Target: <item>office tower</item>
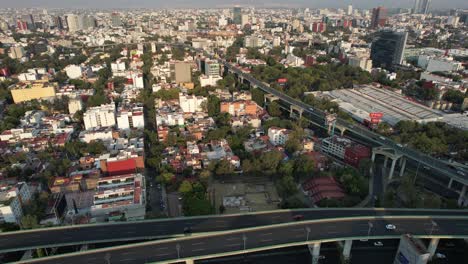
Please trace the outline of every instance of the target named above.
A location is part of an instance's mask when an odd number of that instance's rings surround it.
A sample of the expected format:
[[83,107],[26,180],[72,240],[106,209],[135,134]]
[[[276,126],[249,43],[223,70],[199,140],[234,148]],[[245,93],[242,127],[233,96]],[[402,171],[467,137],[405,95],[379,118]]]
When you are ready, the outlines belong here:
[[26,22],[27,26],[29,30],[34,30],[35,28],[35,24],[33,16],[30,14],[26,15],[23,15],[22,17],[22,21]]
[[241,24],[242,20],[242,9],[239,7],[234,7],[233,10],[233,23],[236,24]]
[[54,23],[57,29],[62,30],[64,29],[64,25],[62,17],[58,16],[54,18]]
[[220,74],[220,67],[219,63],[212,61],[206,61],[204,65],[204,71],[205,75],[210,76],[219,76]]
[[68,30],[71,32],[76,32],[74,31],[80,30],[79,25],[79,18],[78,16],[73,14],[69,14],[66,19],[67,21],[68,26]]
[[19,31],[23,31],[28,30],[28,27],[26,22],[19,20],[17,20],[17,28]]
[[122,26],[122,23],[121,18],[119,13],[112,13],[111,15],[111,19],[112,27],[118,27]]
[[373,8],[372,13],[371,28],[376,29],[374,28],[382,27],[385,25],[387,18],[387,9],[384,7],[380,7],[382,6],[375,8]]
[[96,19],[92,16],[86,15],[81,17],[82,21],[82,27],[79,29],[91,29],[97,27],[97,23]]
[[428,13],[431,0],[415,0],[413,9],[413,13],[416,14],[426,14]]
[[377,36],[373,42],[371,48],[371,56],[372,62],[374,67],[390,68],[395,64],[401,64],[403,59],[403,54],[405,49],[408,33],[403,31],[399,32],[388,30],[383,30],[378,32]]
[[353,9],[352,5],[348,5],[347,10],[347,15],[352,15],[353,11]]

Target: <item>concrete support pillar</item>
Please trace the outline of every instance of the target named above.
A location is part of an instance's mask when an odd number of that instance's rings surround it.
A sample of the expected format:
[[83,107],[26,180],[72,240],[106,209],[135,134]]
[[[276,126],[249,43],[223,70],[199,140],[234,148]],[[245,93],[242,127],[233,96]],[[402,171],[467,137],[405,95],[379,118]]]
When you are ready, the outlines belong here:
[[346,240],[343,248],[343,255],[345,259],[349,259],[350,257],[351,250],[352,244],[352,240]]
[[386,168],[388,163],[388,159],[390,159],[386,156],[385,155],[384,164],[384,168]]
[[463,185],[462,189],[460,193],[460,195],[458,201],[458,205],[461,206],[465,203],[465,198],[467,187],[466,185]]
[[312,244],[308,244],[309,252],[311,253],[312,257],[312,264],[318,264],[319,259],[320,255],[320,253],[321,243],[314,243]]
[[372,162],[375,162],[375,156],[376,156],[374,152],[372,154],[372,159],[371,157]]
[[400,167],[400,171],[399,176],[402,177],[404,173],[406,165],[406,159],[405,157],[401,157]]
[[451,188],[453,183],[453,179],[451,178],[449,182],[448,186],[449,190]]
[[392,159],[392,162],[389,175],[389,179],[390,181],[393,177],[394,170],[396,165],[397,160],[396,159]]
[[432,258],[435,254],[439,241],[439,238],[432,238],[429,245],[428,250],[429,254],[430,254],[429,258],[432,259]]

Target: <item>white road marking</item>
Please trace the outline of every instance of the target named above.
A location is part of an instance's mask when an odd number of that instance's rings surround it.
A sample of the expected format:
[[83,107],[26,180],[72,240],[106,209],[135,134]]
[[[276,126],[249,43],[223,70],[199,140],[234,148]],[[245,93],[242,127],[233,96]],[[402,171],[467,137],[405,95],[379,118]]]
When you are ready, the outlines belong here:
[[225,246],[230,247],[240,246],[241,244],[242,243],[238,243],[234,244],[229,244]]
[[170,255],[170,253],[161,253],[163,254],[158,254],[154,256],[160,257]]
[[229,237],[231,238],[226,238],[227,241],[238,240],[242,238],[239,237]]
[[300,228],[298,229],[292,229],[292,231],[297,232],[305,232],[305,229],[304,228]]
[[192,249],[192,252],[200,251],[204,251],[206,249]]
[[118,261],[123,262],[128,261],[132,261],[135,259],[133,258],[129,258],[125,259],[121,259]]
[[130,255],[135,253],[133,252],[125,252],[120,254],[125,256],[126,255]]
[[274,234],[272,233],[263,233],[265,234],[260,234],[260,236],[266,236]]
[[200,245],[205,243],[203,242],[196,242],[198,243],[194,243],[190,244],[193,246],[196,245]]
[[160,248],[155,249],[157,250],[166,250],[169,248],[167,247],[164,247]]
[[269,242],[274,240],[272,239],[264,239],[260,240],[260,242]]

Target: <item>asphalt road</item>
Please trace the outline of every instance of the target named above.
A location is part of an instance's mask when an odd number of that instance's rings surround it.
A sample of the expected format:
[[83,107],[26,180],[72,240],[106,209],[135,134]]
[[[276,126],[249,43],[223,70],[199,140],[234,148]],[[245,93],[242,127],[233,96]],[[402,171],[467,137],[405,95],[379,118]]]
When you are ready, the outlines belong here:
[[[370,233],[370,237],[393,238],[408,233],[415,235],[429,235],[431,232],[431,218],[411,218],[391,219],[376,218],[374,219],[358,219],[336,220],[321,222],[299,222],[289,225],[271,226],[259,229],[224,232],[216,235],[196,236],[179,239],[171,239],[140,244],[124,246],[111,249],[107,249],[97,252],[88,251],[80,254],[28,261],[28,263],[102,263],[108,259],[112,263],[141,263],[173,261],[179,259],[223,253],[239,251],[282,244],[297,243],[308,241],[316,241],[325,239],[336,240],[353,237],[367,237],[370,221],[373,227]],[[468,224],[466,220],[443,218],[432,219],[437,223],[437,228],[432,231],[433,235],[447,236],[456,235],[468,237]],[[396,225],[396,230],[387,230],[384,226],[390,223]]]
[[281,210],[265,213],[226,215],[222,216],[216,215],[192,218],[173,218],[156,221],[144,221],[78,226],[70,226],[62,228],[50,228],[33,230],[25,232],[9,232],[0,234],[0,253],[15,251],[23,249],[34,249],[39,247],[81,244],[109,241],[119,241],[167,237],[183,233],[184,227],[191,227],[194,232],[203,232],[220,231],[292,222],[294,215],[303,215],[305,220],[311,220],[342,217],[365,216],[416,215],[431,216],[435,215],[458,216],[468,216],[468,210],[419,210],[413,209],[409,210],[399,209],[364,209],[360,208],[352,209],[333,209],[329,209]]

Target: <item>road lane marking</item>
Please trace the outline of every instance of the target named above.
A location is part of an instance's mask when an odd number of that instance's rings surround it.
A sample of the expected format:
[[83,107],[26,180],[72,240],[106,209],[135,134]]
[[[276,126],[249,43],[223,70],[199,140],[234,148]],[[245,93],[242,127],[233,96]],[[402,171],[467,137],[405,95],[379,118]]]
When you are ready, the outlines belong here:
[[273,235],[273,233],[262,233],[264,234],[260,234],[260,236],[264,236]]
[[327,234],[334,234],[341,233],[339,231],[327,231]]
[[274,240],[272,239],[264,239],[260,240],[260,242],[270,242]]
[[193,246],[196,245],[200,245],[205,243],[203,242],[196,242],[198,243],[194,243],[190,244]]
[[120,254],[125,256],[126,255],[130,255],[135,253],[133,252],[125,252]]
[[230,238],[226,238],[227,241],[238,240],[242,239],[239,237],[232,237]]
[[162,247],[160,248],[155,249],[157,250],[166,250],[169,248],[167,247]]
[[128,258],[126,259],[121,259],[118,261],[123,262],[136,260],[133,258]]
[[205,249],[192,249],[192,252],[203,251],[207,249]]
[[292,231],[297,232],[303,232],[306,230],[303,228],[299,228],[301,229],[292,229]]
[[304,235],[302,234],[298,235],[296,235],[295,238],[304,238]]
[[240,246],[241,246],[241,243],[237,243],[233,244],[229,244],[225,246],[229,247]]
[[170,253],[161,253],[163,254],[158,254],[154,256],[159,257],[170,255]]

